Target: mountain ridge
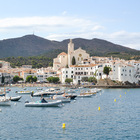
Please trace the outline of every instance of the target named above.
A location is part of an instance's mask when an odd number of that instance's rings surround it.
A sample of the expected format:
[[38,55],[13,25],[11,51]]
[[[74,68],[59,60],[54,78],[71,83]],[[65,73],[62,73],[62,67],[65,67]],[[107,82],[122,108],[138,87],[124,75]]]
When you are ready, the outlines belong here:
[[[22,37],[8,39],[0,40],[0,58],[8,57],[12,57],[12,56],[16,57],[21,56],[25,57],[32,56],[36,56],[45,54],[47,57],[47,54],[50,55],[49,53],[54,52],[55,53],[54,58],[56,55],[57,50],[58,52],[62,51],[67,52],[67,46],[69,42],[69,39],[66,39],[62,41],[49,40],[35,35],[26,35]],[[128,47],[123,46],[104,40],[96,38],[90,39],[78,38],[74,38],[73,41],[75,47],[73,48],[77,49],[80,47],[85,50],[91,55],[104,56],[108,54],[113,52],[124,53],[128,55],[140,55],[140,51],[138,50],[132,49]],[[53,53],[52,53],[51,57],[53,57]]]

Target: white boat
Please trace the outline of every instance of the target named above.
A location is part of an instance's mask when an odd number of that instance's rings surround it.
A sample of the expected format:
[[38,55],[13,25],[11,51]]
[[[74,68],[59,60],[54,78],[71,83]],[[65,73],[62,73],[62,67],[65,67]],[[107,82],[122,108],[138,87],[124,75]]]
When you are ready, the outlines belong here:
[[53,100],[61,100],[63,104],[64,103],[70,103],[71,102],[70,98],[68,98],[62,95],[54,95],[53,98]]
[[54,88],[49,88],[51,89],[47,89],[47,90],[34,93],[33,96],[46,96],[57,95],[61,95],[65,92],[63,91],[61,91]]
[[2,95],[3,93],[3,96],[0,96],[0,106],[10,106],[11,105],[10,100],[6,98],[6,92],[5,87],[3,92],[1,89],[0,93],[1,92],[0,94]]
[[32,91],[18,91],[15,93],[20,94],[32,94],[34,92]]
[[39,101],[37,102],[29,102],[25,103],[25,107],[57,107],[63,102],[60,100],[56,100],[58,101],[46,102],[43,103]]
[[75,90],[71,89],[70,89],[65,92],[67,93],[75,93]]
[[11,105],[10,100],[5,98],[6,97],[1,97],[0,100],[0,106],[10,106]]
[[19,101],[20,100],[22,96],[17,96],[15,97],[10,97],[10,100],[13,101]]
[[80,98],[92,97],[92,94],[81,94],[79,95],[76,96]]

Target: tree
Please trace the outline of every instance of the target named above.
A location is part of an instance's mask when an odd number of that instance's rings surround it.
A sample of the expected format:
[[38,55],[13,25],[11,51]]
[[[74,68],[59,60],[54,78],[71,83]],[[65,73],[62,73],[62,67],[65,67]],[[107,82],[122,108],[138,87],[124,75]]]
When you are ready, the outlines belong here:
[[97,83],[97,79],[94,77],[89,77],[88,79],[88,83],[89,82]]
[[37,77],[35,75],[33,78],[34,83],[35,82],[37,81]]
[[33,82],[33,77],[31,75],[26,77],[26,82],[30,82],[29,83]]
[[14,83],[15,82],[18,82],[19,81],[24,79],[19,77],[20,76],[15,75],[13,78]]
[[17,83],[20,79],[20,77],[16,75],[13,77],[13,81]]
[[72,61],[72,65],[75,65],[76,63],[75,57],[73,55]]
[[69,83],[73,82],[73,79],[71,78],[67,78],[66,77],[65,82],[71,84]]
[[111,68],[106,66],[105,65],[103,72],[103,73],[107,75],[108,78],[109,73],[111,70]]
[[4,83],[5,79],[6,78],[2,75],[1,83]]
[[59,77],[48,77],[47,80],[49,83],[57,83],[59,81]]
[[88,77],[82,77],[81,81],[83,82],[87,82],[88,81]]

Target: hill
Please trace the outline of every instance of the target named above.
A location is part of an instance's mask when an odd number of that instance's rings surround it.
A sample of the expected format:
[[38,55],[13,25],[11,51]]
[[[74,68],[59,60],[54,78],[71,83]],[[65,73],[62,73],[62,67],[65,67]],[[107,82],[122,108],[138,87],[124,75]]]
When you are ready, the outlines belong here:
[[[0,42],[0,58],[9,57],[13,57],[24,56],[22,57],[35,56],[44,55],[44,56],[53,58],[57,56],[59,53],[63,51],[67,52],[67,47],[69,40],[69,39],[64,40],[60,42],[56,41],[53,41],[42,38],[35,35],[28,35],[21,37],[17,38],[2,40]],[[102,56],[115,56],[124,57],[124,56],[128,58],[134,57],[139,57],[140,55],[140,51],[119,45],[115,44],[112,43],[104,40],[98,39],[95,38],[90,40],[86,39],[78,38],[74,38],[73,41],[76,49],[80,47],[85,50],[91,55]]]

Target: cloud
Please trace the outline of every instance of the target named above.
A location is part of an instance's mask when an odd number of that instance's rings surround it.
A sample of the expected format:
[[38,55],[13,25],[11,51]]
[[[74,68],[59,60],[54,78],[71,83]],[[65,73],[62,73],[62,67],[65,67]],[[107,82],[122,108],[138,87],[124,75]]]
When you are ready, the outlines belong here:
[[[138,49],[140,50],[140,33],[132,32],[128,32],[124,30],[120,31],[107,33],[108,29],[102,25],[98,23],[92,21],[92,20],[84,18],[79,18],[75,16],[74,17],[70,16],[66,16],[64,15],[68,12],[64,11],[62,16],[39,17],[33,17],[13,18],[8,18],[0,19],[0,33],[1,39],[6,38],[10,38],[6,35],[14,36],[15,37],[17,33],[19,36],[20,32],[22,35],[25,34],[32,33],[33,31],[38,34],[42,37],[46,37],[47,39],[54,40],[59,40],[57,41],[63,40],[67,38],[85,38],[90,39],[95,38],[104,39],[112,42],[118,44],[126,46],[131,48]],[[1,36],[5,35],[3,38]]]

